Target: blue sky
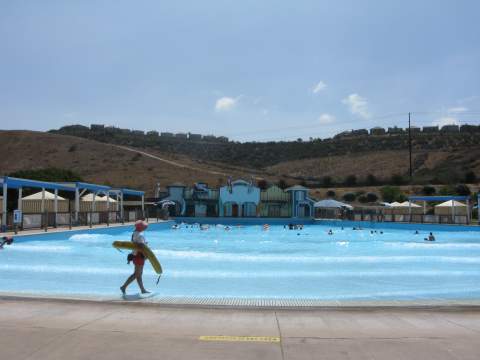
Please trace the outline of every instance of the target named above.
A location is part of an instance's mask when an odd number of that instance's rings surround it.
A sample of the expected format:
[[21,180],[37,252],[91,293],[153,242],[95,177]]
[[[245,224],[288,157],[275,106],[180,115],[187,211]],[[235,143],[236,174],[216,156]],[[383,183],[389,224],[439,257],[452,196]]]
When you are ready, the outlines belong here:
[[413,112],[413,123],[421,126],[436,123],[479,123],[480,119],[480,2],[473,0],[422,0],[252,1],[120,1],[85,0],[73,1],[0,1],[0,129],[46,130],[68,124],[104,123],[125,128],[224,135],[240,140],[263,140],[326,137],[343,130],[377,126],[406,125],[408,111]]

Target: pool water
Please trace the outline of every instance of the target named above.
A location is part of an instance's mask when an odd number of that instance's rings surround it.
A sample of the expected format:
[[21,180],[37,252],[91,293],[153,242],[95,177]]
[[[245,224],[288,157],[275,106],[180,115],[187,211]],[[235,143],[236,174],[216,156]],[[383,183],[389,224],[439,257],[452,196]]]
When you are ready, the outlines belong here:
[[[157,277],[149,264],[145,265],[144,284],[159,296],[187,297],[346,300],[480,299],[480,236],[478,231],[435,231],[436,242],[423,241],[429,232],[383,228],[358,230],[320,225],[307,225],[301,230],[289,230],[277,224],[264,231],[262,226],[231,226],[229,231],[222,225],[211,225],[208,230],[201,230],[198,225],[182,226],[176,230],[152,223],[146,234],[147,240],[162,264],[164,273],[157,286]],[[0,251],[0,293],[23,293],[43,295],[61,295],[92,296],[120,298],[119,287],[132,272],[133,266],[126,264],[127,252],[120,252],[111,247],[113,240],[130,240],[131,228],[118,228],[18,237],[13,244]],[[127,292],[138,293],[138,287],[134,282]],[[334,235],[326,234],[331,227]]]

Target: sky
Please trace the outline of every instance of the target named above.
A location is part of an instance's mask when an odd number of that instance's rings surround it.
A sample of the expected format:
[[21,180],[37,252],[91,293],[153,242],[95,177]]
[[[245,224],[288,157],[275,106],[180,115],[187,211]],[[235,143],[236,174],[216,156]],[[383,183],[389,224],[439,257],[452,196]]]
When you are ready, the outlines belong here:
[[16,1],[0,0],[0,129],[48,130],[71,124],[103,124],[135,129],[223,135],[239,141],[259,141],[324,138],[344,130],[408,124],[408,112],[412,112],[412,125],[480,123],[480,2],[476,0],[320,0],[276,1],[264,0],[172,1],[76,0],[68,1],[34,0]]

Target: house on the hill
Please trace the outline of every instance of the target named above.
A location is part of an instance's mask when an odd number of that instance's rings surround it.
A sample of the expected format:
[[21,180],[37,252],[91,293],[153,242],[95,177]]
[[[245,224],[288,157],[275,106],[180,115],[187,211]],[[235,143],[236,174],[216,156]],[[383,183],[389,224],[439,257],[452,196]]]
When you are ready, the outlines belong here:
[[254,217],[258,216],[258,209],[260,201],[260,189],[251,183],[243,180],[237,180],[228,185],[221,187],[219,193],[219,216],[224,217]]
[[452,124],[450,125],[445,125],[441,128],[440,132],[445,133],[458,133],[460,130],[459,125]]
[[425,133],[437,133],[439,131],[439,127],[437,126],[425,126],[422,128],[422,132]]
[[314,205],[315,201],[308,196],[309,189],[305,187],[298,185],[294,186],[286,189],[285,191],[290,193],[291,201],[291,217],[298,218],[305,218],[314,216]]
[[286,191],[275,185],[271,185],[268,189],[261,191],[260,200],[261,200],[259,213],[261,217],[291,217],[291,193]]
[[380,135],[384,135],[386,134],[386,130],[384,128],[380,127],[375,127],[370,129],[370,135],[378,136]]

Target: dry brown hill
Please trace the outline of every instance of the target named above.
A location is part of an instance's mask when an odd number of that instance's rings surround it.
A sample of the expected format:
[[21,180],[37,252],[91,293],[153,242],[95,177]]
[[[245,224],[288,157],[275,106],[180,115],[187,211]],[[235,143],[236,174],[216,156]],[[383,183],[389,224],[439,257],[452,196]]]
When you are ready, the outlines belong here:
[[[0,131],[0,151],[2,155],[0,159],[0,175],[8,174],[19,170],[55,167],[72,170],[82,176],[85,181],[116,186],[123,186],[145,190],[151,195],[156,183],[160,182],[162,187],[175,182],[184,182],[189,185],[196,181],[205,181],[215,186],[220,180],[225,181],[227,174],[224,169],[190,160],[184,157],[167,155],[156,152],[146,153],[139,149],[133,149],[70,136],[30,131]],[[247,176],[250,172],[237,169],[227,171],[229,175],[243,177]]]

